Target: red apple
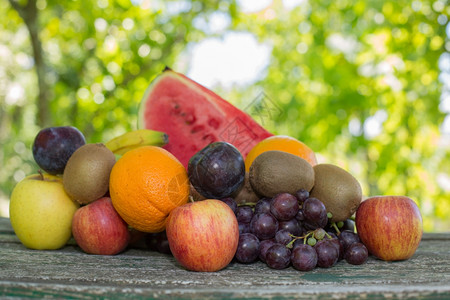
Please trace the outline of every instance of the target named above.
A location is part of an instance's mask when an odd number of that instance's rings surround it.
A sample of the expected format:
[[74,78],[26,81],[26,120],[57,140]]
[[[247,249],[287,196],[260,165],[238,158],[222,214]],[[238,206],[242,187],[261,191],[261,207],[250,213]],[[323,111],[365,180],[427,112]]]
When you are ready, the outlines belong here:
[[221,270],[227,266],[233,258],[237,249],[239,237],[239,230],[237,220],[234,213],[228,205],[219,200],[208,199],[203,201],[187,203],[172,210],[169,216],[166,227],[166,232],[171,252],[178,262],[188,270],[210,272]]
[[363,201],[359,206],[356,212],[356,219],[355,221],[358,234],[361,240],[365,245],[371,254],[385,261],[391,261],[404,260],[412,257],[418,247],[421,240],[423,231],[422,218],[419,209],[413,200],[405,196],[374,196]]
[[104,197],[78,209],[75,213],[72,223],[72,232],[75,240],[84,252],[91,254],[108,255],[114,255],[119,253],[125,249],[128,245],[131,237],[130,232],[126,223],[115,210],[109,197]]

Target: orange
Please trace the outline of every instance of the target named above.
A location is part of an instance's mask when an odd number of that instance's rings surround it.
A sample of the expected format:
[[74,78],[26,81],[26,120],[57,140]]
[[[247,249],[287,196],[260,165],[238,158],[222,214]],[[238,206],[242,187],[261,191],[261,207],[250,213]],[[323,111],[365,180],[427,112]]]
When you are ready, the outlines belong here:
[[187,203],[190,190],[188,176],[185,168],[173,155],[166,150],[162,148],[154,146],[144,146],[127,152],[120,158],[117,161],[113,167],[110,176],[110,196],[114,207],[127,224],[139,231],[154,233],[164,231],[167,217],[174,208]]
[[283,135],[278,135],[269,137],[261,141],[252,148],[245,159],[245,163],[246,171],[248,172],[252,163],[257,156],[264,152],[274,150],[282,151],[296,155],[306,160],[313,166],[317,164],[315,153],[306,145],[302,142],[292,137]]

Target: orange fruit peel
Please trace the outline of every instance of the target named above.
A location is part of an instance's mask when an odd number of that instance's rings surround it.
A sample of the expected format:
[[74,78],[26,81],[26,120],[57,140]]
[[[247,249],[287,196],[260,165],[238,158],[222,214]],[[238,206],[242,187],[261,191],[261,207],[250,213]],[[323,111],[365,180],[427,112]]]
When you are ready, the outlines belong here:
[[317,164],[315,153],[304,143],[292,137],[284,135],[275,135],[267,138],[261,141],[253,147],[245,158],[245,162],[246,172],[248,172],[252,163],[257,156],[264,152],[274,150],[282,151],[296,155],[306,160],[313,166]]
[[187,203],[190,189],[188,177],[187,173],[184,167],[173,155],[166,150],[162,148],[154,146],[143,146],[127,152],[119,159],[113,167],[110,177],[110,194],[113,205],[121,217],[132,227],[137,230],[145,232],[160,232],[165,229],[166,221],[169,214],[174,208]]

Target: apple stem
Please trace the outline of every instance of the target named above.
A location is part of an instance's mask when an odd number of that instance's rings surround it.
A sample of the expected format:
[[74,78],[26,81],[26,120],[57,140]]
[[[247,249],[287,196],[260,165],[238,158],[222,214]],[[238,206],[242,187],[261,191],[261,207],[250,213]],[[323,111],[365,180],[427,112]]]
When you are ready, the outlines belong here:
[[42,170],[40,169],[39,168],[38,173],[41,177],[41,180],[44,180],[44,176]]
[[[354,222],[356,222],[356,216],[354,215],[352,215],[349,219],[353,221]],[[356,224],[352,227],[354,227],[354,230],[353,230],[356,235],[357,233],[357,231]]]

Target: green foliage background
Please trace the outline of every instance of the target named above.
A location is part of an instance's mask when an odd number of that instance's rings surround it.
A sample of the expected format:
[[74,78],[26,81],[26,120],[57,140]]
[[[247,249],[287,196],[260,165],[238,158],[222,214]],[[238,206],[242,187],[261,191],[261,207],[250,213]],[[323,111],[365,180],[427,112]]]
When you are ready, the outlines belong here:
[[[106,141],[119,134],[136,128],[138,105],[148,84],[166,65],[179,67],[176,71],[186,73],[189,66],[186,56],[187,48],[214,34],[192,25],[195,18],[209,19],[214,12],[226,13],[232,19],[227,31],[250,32],[262,43],[270,44],[272,48],[270,60],[261,80],[248,86],[233,86],[230,90],[218,87],[214,90],[241,109],[262,90],[281,111],[265,121],[264,126],[274,133],[291,135],[303,141],[318,154],[320,161],[336,164],[350,171],[362,183],[364,195],[393,194],[407,195],[418,203],[423,213],[425,231],[450,231],[450,187],[437,181],[438,175],[448,179],[450,167],[448,138],[439,131],[446,115],[439,108],[443,86],[439,79],[438,59],[450,50],[450,41],[445,31],[450,13],[448,2],[444,0],[386,1],[339,0],[306,1],[292,9],[286,9],[282,1],[275,1],[268,7],[256,13],[244,13],[233,0],[213,1],[157,1],[145,0],[135,4],[127,0],[109,1],[0,0],[0,198],[7,199],[17,181],[38,170],[31,153],[31,145],[35,135],[42,127],[69,125],[78,127],[90,142]],[[375,117],[382,119],[382,132],[374,137],[365,135],[363,127]],[[343,48],[335,45],[343,40],[352,47]],[[170,8],[175,5],[184,8],[175,13]]]

